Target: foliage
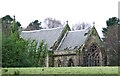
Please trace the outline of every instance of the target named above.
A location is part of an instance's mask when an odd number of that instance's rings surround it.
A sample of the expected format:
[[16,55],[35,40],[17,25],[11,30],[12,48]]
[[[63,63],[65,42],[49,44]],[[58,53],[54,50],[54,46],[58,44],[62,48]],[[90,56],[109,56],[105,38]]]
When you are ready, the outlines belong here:
[[2,65],[2,20],[0,18],[0,65]]
[[105,37],[107,30],[107,28],[102,28],[103,37],[104,35]]
[[[7,23],[8,24],[12,23],[14,19],[9,15],[7,15],[1,18],[3,23]],[[19,28],[21,26],[20,22],[17,21],[16,23]]]
[[19,67],[28,66],[29,63],[27,61],[27,51],[25,51],[26,48],[25,47],[26,43],[24,41],[20,40],[16,40],[10,37],[9,38],[3,39],[2,52],[2,66],[5,67]]
[[[54,74],[61,74],[61,76],[63,76],[64,73],[65,75],[66,76],[68,74],[73,74],[73,76],[76,74],[78,75],[76,76],[79,76],[79,74],[83,74],[83,76],[88,75],[86,76],[91,76],[89,75],[93,76],[96,75],[94,76],[98,76],[98,74],[104,74],[99,76],[105,76],[103,75],[108,74],[108,76],[111,74],[115,74],[117,75],[118,73],[118,67],[52,67],[46,68],[48,67],[44,67],[42,68],[2,68],[2,71],[3,75],[10,74],[14,74],[15,71],[19,71],[20,74],[28,74],[26,75],[31,74],[49,74],[47,75]],[[114,75],[110,75],[112,76]]]
[[38,51],[36,51],[37,47],[36,49],[37,45],[37,42],[33,41],[28,41],[21,39],[16,40],[16,38],[10,37],[9,38],[3,39],[3,41],[4,39],[2,48],[3,50],[2,55],[3,61],[2,63],[3,67],[32,67],[41,66],[45,66],[45,61],[46,55],[45,55],[47,51],[47,46],[43,44],[45,43],[41,42],[40,47],[39,46]]
[[113,26],[118,24],[119,20],[117,17],[111,17],[113,18],[109,18],[106,22],[107,26],[110,27],[108,26]]
[[10,23],[14,20],[13,19],[10,15],[5,15],[7,16],[2,17],[2,21],[7,22],[5,23]]
[[45,60],[47,56],[48,52],[47,48],[47,44],[44,44],[44,41],[40,41],[42,42],[38,44],[40,44],[38,50],[37,48],[37,52],[35,53],[37,53],[37,57],[35,58],[37,58],[37,62],[38,66],[45,66]]
[[[44,66],[46,65],[42,63],[45,62],[45,58],[47,53],[45,52],[49,51],[47,49],[47,45],[43,43],[45,42],[38,43],[41,45],[38,46],[38,44],[35,40],[31,41],[33,40],[25,40],[21,39],[19,35],[20,33],[18,29],[17,22],[15,21],[15,17],[11,26],[11,35],[7,37],[5,36],[3,36],[2,43],[3,41],[2,50],[2,66],[5,67],[35,67],[40,66]],[[40,60],[41,59],[43,60]]]
[[109,18],[106,22],[107,27],[102,29],[103,34],[105,34],[106,33],[108,28],[115,25],[118,25],[118,23],[120,20],[116,17],[111,17],[113,18]]
[[27,42],[19,38],[19,34],[18,27],[17,27],[15,19],[14,20],[12,24],[12,25],[11,29],[12,27],[11,34],[9,37],[6,37],[4,34],[2,41],[3,39],[2,43],[3,41],[2,50],[2,60],[3,58],[2,62],[2,66],[5,67],[20,67],[21,65],[21,67],[25,66],[29,66],[29,63],[27,61],[27,53],[29,52],[25,51],[26,49]]
[[111,17],[113,18],[109,18],[106,22],[107,26],[105,29],[104,27],[102,31],[104,36],[103,40],[105,45],[106,51],[107,49],[108,61],[108,65],[118,65],[118,57],[119,53],[118,42],[119,44],[118,36],[119,38],[118,34],[118,30],[120,30],[118,27],[120,26],[118,25],[119,19],[115,17]]
[[20,22],[17,21],[16,23],[19,28],[21,26]]
[[37,30],[44,29],[39,25],[42,25],[40,24],[42,23],[37,20],[36,20],[32,22],[26,27],[28,28],[24,29],[28,31],[33,30]]
[[[14,30],[10,28],[12,27],[11,26],[13,25],[15,19],[14,19],[9,15],[7,15],[1,18],[2,22],[0,23],[2,23],[2,27],[3,35],[10,36],[11,34],[11,30]],[[16,21],[15,25],[16,23],[16,28],[18,29],[20,28],[17,28],[21,26],[20,22]]]

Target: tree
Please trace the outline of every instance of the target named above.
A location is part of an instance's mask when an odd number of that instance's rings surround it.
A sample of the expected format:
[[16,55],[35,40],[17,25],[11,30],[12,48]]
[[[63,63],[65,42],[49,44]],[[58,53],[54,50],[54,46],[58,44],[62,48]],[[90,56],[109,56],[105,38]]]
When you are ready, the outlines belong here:
[[37,20],[36,20],[32,22],[26,27],[28,28],[24,29],[28,31],[33,30],[37,30],[44,29],[39,25],[42,25],[40,24],[42,23]]
[[118,39],[119,35],[118,37],[118,30],[120,30],[118,27],[120,26],[118,25],[119,19],[115,17],[111,17],[113,18],[109,18],[106,22],[107,27],[105,29],[104,27],[102,31],[104,36],[103,40],[105,45],[106,51],[107,49],[108,61],[109,65],[113,65],[111,66],[115,65],[118,65],[118,57],[120,48],[119,50],[118,46],[119,40]]
[[106,22],[107,26],[110,27],[108,26],[113,26],[118,24],[119,20],[117,17],[111,17],[113,18],[109,18]]
[[10,15],[5,15],[7,16],[2,17],[2,21],[6,23],[10,23],[14,20],[13,19]]
[[3,30],[2,34],[8,36],[10,36],[11,32],[10,33],[11,29],[11,24],[13,20],[13,18],[9,15],[7,15],[1,18],[2,20],[2,32]]
[[12,38],[14,37],[8,37],[10,38],[6,38],[3,40],[2,51],[2,66],[5,67],[23,67],[27,66],[25,67],[30,66],[28,59],[30,59],[28,57],[28,53],[29,52],[25,51],[27,47],[26,46],[27,43],[23,40],[16,40]]
[[87,28],[91,26],[87,23],[83,23],[85,22],[81,23],[78,23],[74,25],[73,24],[72,30],[82,30]]
[[102,28],[103,37],[104,36],[106,36],[107,30],[107,28]]
[[47,28],[54,28],[63,26],[63,23],[62,25],[61,21],[51,18],[46,18],[44,21],[45,25],[46,23]]
[[[7,15],[1,18],[2,20],[2,27],[3,35],[10,36],[11,32],[12,28],[11,30],[12,25],[14,22],[13,23],[14,19],[9,15]],[[19,27],[21,26],[20,22],[16,21],[16,26]],[[18,27],[18,29],[19,29],[19,28]]]
[[[0,56],[3,56],[1,55],[2,53],[2,19],[0,19]],[[0,57],[0,65],[2,65],[2,57]]]
[[17,21],[16,23],[19,28],[21,25],[21,23]]
[[44,41],[42,41],[38,44],[40,44],[39,47],[39,49],[38,47],[36,54],[37,52],[37,58],[36,56],[37,61],[38,62],[36,62],[38,66],[46,67],[44,66],[46,66],[45,61],[46,63],[46,58],[48,53],[47,44],[46,45]]
[[14,18],[11,29],[12,29],[11,31],[11,35],[7,37],[3,36],[2,43],[3,41],[2,48],[2,66],[5,67],[34,67],[41,66],[45,66],[44,64],[47,50],[47,46],[44,42],[40,42],[40,46],[38,47],[37,48],[38,44],[35,40],[31,41],[29,40],[25,40],[19,37],[21,36],[19,36],[20,32],[18,30],[17,22],[15,20],[15,16]]
[[11,27],[12,31],[11,29],[11,35],[7,37],[3,36],[2,43],[3,41],[2,50],[2,66],[5,67],[17,67],[30,66],[29,63],[30,62],[26,59],[28,59],[28,54],[27,56],[28,52],[26,51],[25,51],[27,47],[26,44],[27,46],[28,42],[20,38],[19,37],[19,33],[17,23],[15,20],[15,16]]

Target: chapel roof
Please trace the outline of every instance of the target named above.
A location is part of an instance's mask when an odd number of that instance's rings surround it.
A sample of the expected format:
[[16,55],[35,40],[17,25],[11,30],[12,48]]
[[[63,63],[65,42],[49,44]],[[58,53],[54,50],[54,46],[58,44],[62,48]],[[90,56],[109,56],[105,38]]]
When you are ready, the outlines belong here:
[[87,36],[88,38],[88,33],[90,29],[91,31],[91,28],[88,28],[83,30],[69,31],[67,35],[61,44],[58,50],[69,50],[78,49],[81,45],[85,43]]
[[[22,37],[20,38],[26,39],[35,40],[39,42],[43,41],[41,40],[45,41],[46,44],[47,42],[48,48],[49,50],[54,44],[57,40],[61,34],[64,28],[65,27],[56,27],[58,28],[46,29],[37,30],[29,31],[22,31],[20,36]],[[39,46],[39,43],[38,44]]]
[[[28,40],[28,39],[33,40],[37,40],[35,41],[41,42],[42,40],[46,42],[44,43],[47,43],[48,47],[49,50],[53,50],[50,48],[54,46],[54,45],[61,35],[61,34],[63,31],[65,27],[66,26],[61,26],[63,27],[60,27],[49,29],[33,30],[31,31],[22,31],[20,35],[21,38]],[[59,47],[58,46],[57,50],[69,50],[78,49],[81,45],[85,43],[86,39],[88,36],[89,31],[93,28],[90,27],[88,28],[87,28],[83,30],[68,31],[61,41],[59,45],[58,43]],[[39,42],[38,45],[39,47]]]

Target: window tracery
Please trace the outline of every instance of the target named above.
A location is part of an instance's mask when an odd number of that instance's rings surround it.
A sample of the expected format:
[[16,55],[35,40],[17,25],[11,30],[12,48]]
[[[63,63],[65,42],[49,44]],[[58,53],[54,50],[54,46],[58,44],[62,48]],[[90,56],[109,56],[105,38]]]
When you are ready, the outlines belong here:
[[83,59],[83,65],[86,66],[99,66],[100,64],[100,54],[99,56],[100,51],[97,45],[95,44],[91,45],[93,46],[89,46],[91,47],[86,50],[88,51],[84,51],[83,56],[84,54]]

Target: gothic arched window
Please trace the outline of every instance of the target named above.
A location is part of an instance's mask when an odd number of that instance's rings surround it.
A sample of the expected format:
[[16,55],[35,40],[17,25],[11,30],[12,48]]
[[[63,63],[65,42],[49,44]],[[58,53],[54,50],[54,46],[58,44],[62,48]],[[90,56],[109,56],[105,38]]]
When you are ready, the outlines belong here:
[[83,56],[84,54],[83,59],[83,65],[86,66],[99,66],[100,64],[100,53],[99,55],[100,51],[100,50],[96,44],[94,44],[90,46],[87,50],[88,51],[84,51]]

